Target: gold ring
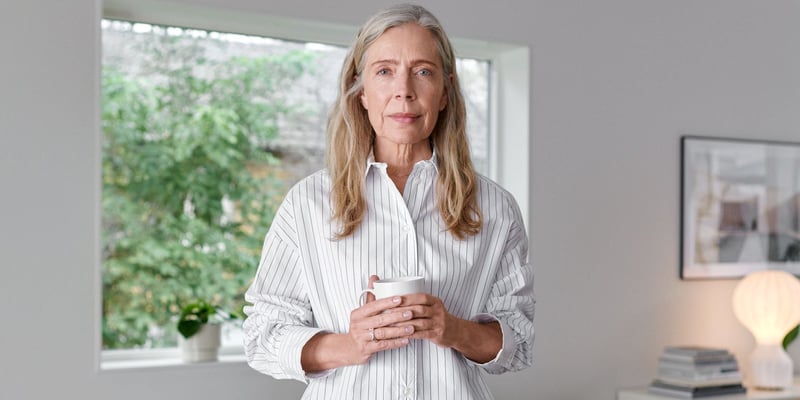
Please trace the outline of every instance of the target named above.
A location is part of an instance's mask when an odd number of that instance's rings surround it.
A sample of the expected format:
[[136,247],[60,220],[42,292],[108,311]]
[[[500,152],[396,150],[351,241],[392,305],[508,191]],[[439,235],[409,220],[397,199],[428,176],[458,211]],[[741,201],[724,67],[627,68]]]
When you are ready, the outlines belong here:
[[371,341],[374,342],[376,341],[375,333],[374,332],[374,328],[369,328],[370,338]]

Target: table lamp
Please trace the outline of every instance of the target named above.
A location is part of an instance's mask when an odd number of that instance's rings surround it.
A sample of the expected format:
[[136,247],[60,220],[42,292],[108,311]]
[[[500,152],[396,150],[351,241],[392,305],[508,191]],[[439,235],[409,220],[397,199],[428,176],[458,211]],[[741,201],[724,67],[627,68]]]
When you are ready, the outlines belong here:
[[782,347],[782,338],[800,322],[800,281],[793,275],[787,272],[778,270],[766,270],[751,273],[741,280],[734,290],[732,303],[734,312],[738,319],[755,337],[757,344],[749,359],[749,385],[759,388],[777,390],[788,388],[792,385],[793,365],[792,361]]

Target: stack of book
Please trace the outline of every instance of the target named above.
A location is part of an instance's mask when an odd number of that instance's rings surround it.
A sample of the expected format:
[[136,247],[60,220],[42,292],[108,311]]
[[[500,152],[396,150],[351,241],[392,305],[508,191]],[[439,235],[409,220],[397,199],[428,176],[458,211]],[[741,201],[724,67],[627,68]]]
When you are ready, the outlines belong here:
[[652,393],[690,399],[742,393],[747,392],[742,385],[742,377],[735,356],[724,349],[693,346],[667,346],[663,351],[658,361],[658,376],[651,384],[648,390]]

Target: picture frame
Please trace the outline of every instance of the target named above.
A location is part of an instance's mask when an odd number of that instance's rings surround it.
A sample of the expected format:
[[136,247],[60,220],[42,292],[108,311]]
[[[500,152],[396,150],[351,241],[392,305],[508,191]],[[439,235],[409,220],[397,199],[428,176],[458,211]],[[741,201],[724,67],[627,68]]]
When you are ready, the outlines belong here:
[[685,280],[739,278],[754,270],[777,269],[800,275],[800,143],[694,136],[681,136],[681,256],[680,277]]

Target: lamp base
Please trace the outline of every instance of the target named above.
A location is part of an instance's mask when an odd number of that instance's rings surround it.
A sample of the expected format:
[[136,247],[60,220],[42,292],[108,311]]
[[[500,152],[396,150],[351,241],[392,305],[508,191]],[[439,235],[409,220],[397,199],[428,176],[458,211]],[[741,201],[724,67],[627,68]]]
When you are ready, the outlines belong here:
[[777,390],[782,390],[792,386],[793,370],[793,363],[791,359],[780,344],[763,345],[759,344],[752,353],[750,357],[750,385],[760,389]]

